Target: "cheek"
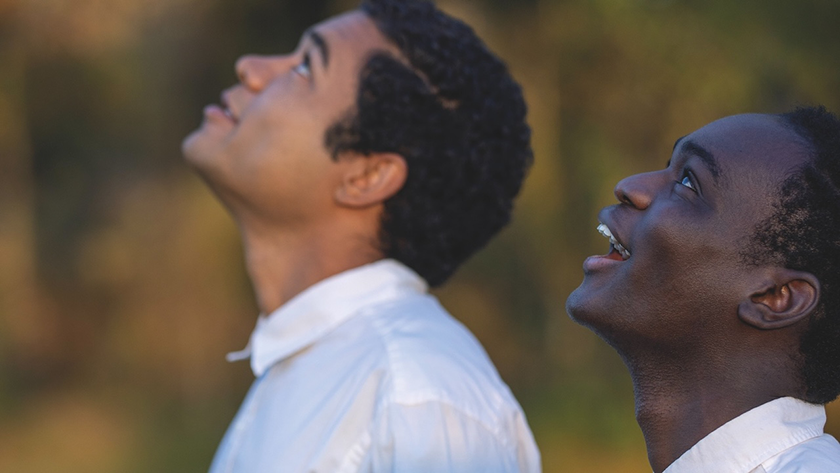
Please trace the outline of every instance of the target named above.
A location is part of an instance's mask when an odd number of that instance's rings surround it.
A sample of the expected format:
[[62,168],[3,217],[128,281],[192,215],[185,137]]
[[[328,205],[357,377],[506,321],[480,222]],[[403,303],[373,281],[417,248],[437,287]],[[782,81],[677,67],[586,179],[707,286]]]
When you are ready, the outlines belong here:
[[[245,173],[280,172],[287,173],[300,171],[297,167],[306,167],[307,160],[330,158],[324,143],[325,125],[318,122],[316,117],[311,114],[300,112],[283,104],[263,103],[242,121],[238,130],[231,135],[228,148],[233,164],[240,168],[239,171]],[[252,178],[259,179],[256,174]]]
[[736,283],[740,259],[734,242],[727,241],[726,236],[709,230],[715,227],[710,222],[701,222],[701,226],[695,222],[656,227],[651,229],[645,248],[647,254],[640,255],[639,261],[644,261],[644,267],[640,269],[642,274],[647,275],[642,283],[650,286],[644,289],[658,300],[666,301],[676,309],[678,305],[690,310],[697,310],[702,307],[710,307],[718,302],[729,303],[728,294]]

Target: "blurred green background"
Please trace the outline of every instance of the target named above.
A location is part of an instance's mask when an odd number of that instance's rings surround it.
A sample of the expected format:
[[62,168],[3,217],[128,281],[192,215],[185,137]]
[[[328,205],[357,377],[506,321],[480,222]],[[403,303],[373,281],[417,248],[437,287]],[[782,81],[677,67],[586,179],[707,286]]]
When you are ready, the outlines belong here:
[[[226,364],[224,353],[243,347],[257,315],[233,223],[199,180],[182,164],[179,141],[200,123],[202,108],[235,80],[232,63],[244,52],[270,53],[291,51],[304,28],[355,3],[335,0],[0,0],[0,472],[205,472],[216,447],[252,379],[247,363]],[[612,187],[623,176],[664,166],[675,139],[721,116],[747,111],[780,112],[799,103],[821,103],[840,111],[840,2],[833,0],[768,1],[694,0],[451,0],[440,2],[444,9],[467,20],[506,61],[527,92],[537,160],[518,205],[515,222],[437,294],[450,309],[475,332],[520,400],[542,450],[546,472],[649,472],[642,436],[635,423],[630,381],[617,355],[591,333],[568,320],[563,307],[566,295],[580,283],[583,257],[604,251],[607,243],[594,231],[597,209],[613,202]],[[829,432],[840,435],[840,404],[829,405]]]

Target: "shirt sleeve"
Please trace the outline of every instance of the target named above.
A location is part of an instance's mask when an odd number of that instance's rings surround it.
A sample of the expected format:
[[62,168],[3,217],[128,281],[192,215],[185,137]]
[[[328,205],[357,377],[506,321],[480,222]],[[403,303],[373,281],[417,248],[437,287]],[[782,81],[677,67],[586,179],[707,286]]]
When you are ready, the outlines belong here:
[[494,428],[463,411],[446,403],[435,401],[408,405],[395,404],[388,406],[380,413],[373,429],[369,454],[362,471],[373,473],[426,473],[430,472],[449,473],[482,472],[490,473],[539,472],[539,456],[527,426],[521,418],[523,426],[514,425],[509,428]]

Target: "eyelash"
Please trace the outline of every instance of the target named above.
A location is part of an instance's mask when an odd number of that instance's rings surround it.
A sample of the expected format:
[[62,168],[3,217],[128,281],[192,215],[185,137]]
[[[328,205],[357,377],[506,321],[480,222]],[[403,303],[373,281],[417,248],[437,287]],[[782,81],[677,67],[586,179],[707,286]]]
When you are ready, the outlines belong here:
[[295,65],[294,71],[298,74],[306,78],[311,78],[311,62],[310,55],[307,53],[305,53],[302,62],[296,66]]
[[[697,193],[698,191],[693,174],[688,170],[684,170],[680,180],[676,183],[689,189],[693,192]],[[688,179],[688,183],[684,182]]]

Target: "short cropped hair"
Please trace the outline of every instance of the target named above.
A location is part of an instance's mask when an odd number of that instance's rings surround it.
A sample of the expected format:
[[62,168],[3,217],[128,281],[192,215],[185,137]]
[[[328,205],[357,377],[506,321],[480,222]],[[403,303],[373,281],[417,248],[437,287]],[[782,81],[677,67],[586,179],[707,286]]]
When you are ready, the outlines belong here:
[[819,279],[821,288],[818,304],[810,317],[809,324],[801,339],[800,348],[802,362],[801,377],[806,389],[806,401],[822,404],[832,401],[840,394],[840,120],[821,106],[799,108],[791,112],[779,115],[783,122],[809,144],[810,160],[790,175],[782,185],[774,213],[757,227],[750,246],[750,258],[755,262],[775,262],[788,268],[809,272]]
[[415,270],[432,286],[440,285],[471,255],[486,244],[510,220],[514,200],[533,161],[530,128],[526,122],[526,107],[520,87],[510,75],[505,64],[485,46],[468,25],[441,12],[431,2],[423,0],[366,0],[360,6],[385,36],[400,49],[402,59],[382,53],[371,58],[362,69],[355,108],[326,131],[325,142],[335,158],[348,151],[366,155],[377,152],[392,152],[401,155],[407,162],[408,176],[402,189],[385,203],[378,242],[384,255],[400,261]]

